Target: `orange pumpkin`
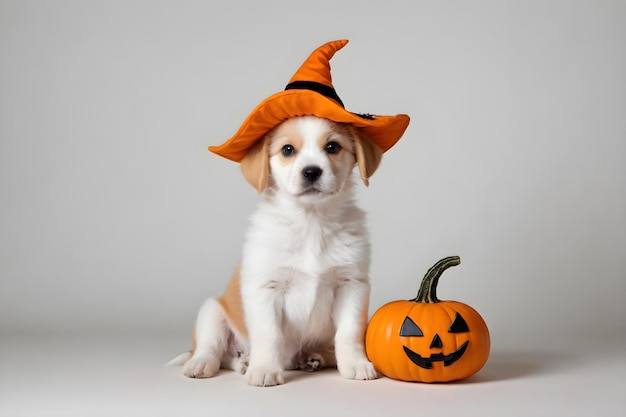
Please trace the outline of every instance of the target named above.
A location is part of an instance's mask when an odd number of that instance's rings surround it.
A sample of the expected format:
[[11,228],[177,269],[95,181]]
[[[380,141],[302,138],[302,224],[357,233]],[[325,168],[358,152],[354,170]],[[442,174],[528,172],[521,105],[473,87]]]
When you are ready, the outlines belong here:
[[460,259],[457,255],[440,260],[425,274],[416,299],[393,301],[379,308],[372,317],[367,328],[365,342],[368,357],[379,373],[391,378],[407,381],[432,382],[447,382],[467,378],[480,370],[488,359],[490,347],[489,332],[485,322],[476,310],[465,304],[454,301],[440,301],[435,294],[438,280],[445,269],[460,264]]

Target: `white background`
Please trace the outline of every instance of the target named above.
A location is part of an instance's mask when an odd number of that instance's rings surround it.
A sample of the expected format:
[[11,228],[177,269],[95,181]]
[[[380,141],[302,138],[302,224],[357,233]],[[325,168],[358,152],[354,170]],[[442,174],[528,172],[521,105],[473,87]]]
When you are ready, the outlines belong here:
[[[0,413],[84,415],[98,410],[120,414],[168,413],[181,408],[211,415],[246,414],[246,406],[261,411],[282,403],[306,413],[372,412],[420,406],[457,414],[460,409],[502,416],[515,403],[520,415],[570,415],[602,410],[613,416],[625,411],[626,275],[626,3],[622,1],[245,1],[0,1]],[[430,386],[385,380],[351,385],[329,370],[317,375],[293,375],[289,384],[265,392],[246,388],[241,377],[227,372],[209,381],[191,381],[161,364],[190,346],[189,334],[197,309],[205,297],[220,294],[239,259],[247,219],[259,198],[241,176],[237,165],[206,151],[230,137],[254,106],[283,87],[311,50],[328,41],[346,38],[351,42],[331,60],[334,85],[349,111],[385,114],[407,113],[413,119],[401,142],[387,152],[369,187],[359,190],[360,205],[368,211],[373,250],[371,311],[391,300],[412,298],[425,271],[442,256],[460,255],[463,262],[440,280],[439,297],[469,303],[483,315],[492,333],[492,356],[484,370],[466,384]]]

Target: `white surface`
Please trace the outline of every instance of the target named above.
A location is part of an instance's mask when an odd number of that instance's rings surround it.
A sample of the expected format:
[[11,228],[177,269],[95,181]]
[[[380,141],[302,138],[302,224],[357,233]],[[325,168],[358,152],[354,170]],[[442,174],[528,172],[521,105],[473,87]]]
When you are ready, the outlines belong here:
[[[623,411],[626,272],[626,1],[321,1],[213,2],[189,1],[0,1],[0,272],[1,414],[14,415],[14,410],[85,414],[105,410],[211,413],[229,402],[240,408],[276,407],[318,415],[326,408],[375,415],[384,406],[511,415],[589,415],[598,410]],[[233,164],[206,151],[232,135],[250,110],[264,98],[282,89],[307,54],[325,41],[348,37],[351,42],[332,59],[334,87],[350,111],[388,114],[407,113],[413,118],[404,138],[384,156],[382,167],[358,195],[369,216],[373,247],[371,311],[389,300],[413,297],[423,273],[442,256],[461,255],[462,265],[447,272],[440,282],[439,297],[466,302],[483,314],[494,339],[493,357],[474,383],[448,386],[414,386],[382,380],[367,384],[348,383],[331,372],[306,377],[294,376],[291,384],[268,391],[252,391],[228,373],[212,381],[190,381],[157,366],[187,347],[194,315],[205,297],[220,293],[239,258],[246,220],[258,198]],[[143,336],[147,328],[165,336],[152,339]]]
[[115,333],[100,335],[74,333],[69,336],[16,336],[0,341],[0,415],[5,416],[227,416],[262,415],[287,416],[384,416],[391,412],[443,416],[622,416],[626,410],[625,387],[626,363],[625,340],[600,340],[589,337],[572,340],[554,335],[538,335],[534,340],[511,342],[497,338],[492,355],[483,369],[473,377],[461,383],[435,385],[394,381],[386,378],[370,381],[351,381],[342,379],[334,369],[317,373],[289,372],[284,385],[268,388],[248,387],[241,375],[226,370],[213,379],[195,380],[182,376],[180,367],[160,367],[162,361],[180,352],[180,342],[173,342],[176,337]]

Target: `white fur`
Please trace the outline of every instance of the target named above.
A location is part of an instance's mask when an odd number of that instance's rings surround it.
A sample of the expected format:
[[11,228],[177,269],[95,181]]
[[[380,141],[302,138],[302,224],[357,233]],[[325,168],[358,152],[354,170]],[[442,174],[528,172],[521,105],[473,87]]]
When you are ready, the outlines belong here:
[[[370,287],[368,274],[370,250],[363,212],[355,205],[353,171],[356,161],[355,138],[350,129],[316,117],[299,117],[286,121],[268,135],[269,170],[264,197],[252,217],[246,239],[240,271],[241,292],[247,337],[230,325],[234,321],[216,299],[209,299],[200,310],[195,327],[195,344],[191,357],[182,355],[171,362],[185,362],[183,373],[191,377],[211,377],[222,367],[245,373],[249,385],[270,386],[284,383],[283,371],[289,369],[317,370],[322,367],[336,365],[341,375],[351,379],[373,379],[378,376],[365,354],[363,340],[367,317]],[[322,168],[322,175],[314,183],[303,178],[303,168],[312,166]],[[332,141],[342,144],[340,152],[330,155],[323,145]],[[280,151],[285,143],[296,145],[294,156],[284,157]]]

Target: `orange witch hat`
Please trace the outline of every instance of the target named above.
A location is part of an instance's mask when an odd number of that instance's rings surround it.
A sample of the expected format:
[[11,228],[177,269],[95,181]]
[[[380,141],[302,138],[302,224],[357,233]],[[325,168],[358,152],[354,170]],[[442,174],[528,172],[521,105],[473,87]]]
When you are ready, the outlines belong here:
[[384,116],[348,112],[333,87],[329,61],[335,53],[347,44],[348,40],[339,40],[324,44],[315,50],[300,67],[290,80],[284,91],[279,92],[263,100],[248,116],[235,134],[220,146],[210,146],[209,151],[236,162],[240,162],[254,144],[273,128],[286,119],[299,116],[312,115],[337,122],[350,124],[358,129],[384,152],[391,148],[401,137],[408,126],[410,120],[408,115]]

